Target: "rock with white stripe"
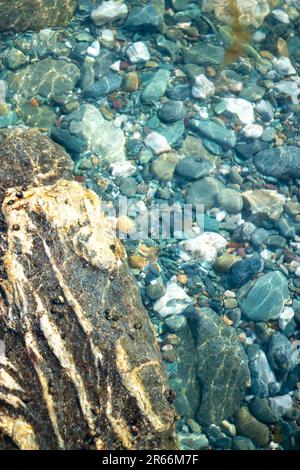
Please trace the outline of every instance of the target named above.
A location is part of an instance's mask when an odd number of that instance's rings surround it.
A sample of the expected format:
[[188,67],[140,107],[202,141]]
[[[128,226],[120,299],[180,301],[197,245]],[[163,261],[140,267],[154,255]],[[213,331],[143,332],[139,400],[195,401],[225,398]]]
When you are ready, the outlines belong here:
[[96,195],[71,179],[71,161],[63,149],[35,131],[19,130],[0,131],[1,232],[0,237],[1,260],[0,269],[0,336],[1,340],[0,373],[0,448],[9,449],[174,449],[177,445],[174,435],[174,411],[168,400],[167,379],[147,314],[141,304],[138,288],[126,267],[125,251],[113,232],[110,224],[102,214],[100,201]]

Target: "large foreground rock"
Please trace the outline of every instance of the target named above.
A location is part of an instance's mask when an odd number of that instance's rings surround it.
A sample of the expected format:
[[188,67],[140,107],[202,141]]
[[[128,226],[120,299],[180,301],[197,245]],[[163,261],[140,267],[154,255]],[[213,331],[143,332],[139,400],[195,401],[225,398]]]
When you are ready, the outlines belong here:
[[246,389],[250,384],[250,373],[248,367],[248,360],[243,348],[238,340],[235,329],[229,326],[212,310],[208,308],[196,309],[191,320],[191,325],[195,338],[197,353],[197,375],[201,388],[201,400],[200,407],[198,411],[197,419],[201,425],[206,426],[212,424],[219,424],[233,414],[239,406],[245,394]]
[[78,4],[78,0],[0,0],[0,31],[5,31],[9,30],[22,31],[30,29],[35,30],[40,30],[48,27],[65,25],[71,19]]
[[172,449],[177,447],[173,432],[174,411],[167,399],[168,391],[166,375],[147,314],[141,304],[138,288],[127,270],[124,251],[101,212],[100,201],[96,195],[71,179],[70,160],[63,149],[35,131],[12,130],[0,132],[1,236],[0,327],[0,447],[6,449]]

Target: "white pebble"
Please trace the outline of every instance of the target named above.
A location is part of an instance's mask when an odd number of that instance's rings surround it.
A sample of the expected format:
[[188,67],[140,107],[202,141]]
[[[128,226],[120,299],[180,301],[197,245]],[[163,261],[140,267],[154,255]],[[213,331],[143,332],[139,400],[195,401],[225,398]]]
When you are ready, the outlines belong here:
[[87,49],[87,54],[92,57],[98,57],[98,56],[100,53],[100,43],[98,41],[94,41]]
[[92,20],[96,26],[101,26],[107,23],[111,23],[112,22],[126,17],[128,13],[128,9],[126,4],[113,1],[114,0],[111,0],[104,2],[98,7],[92,11],[91,16]]
[[145,145],[150,149],[157,155],[171,150],[171,148],[166,138],[162,135],[157,132],[153,131],[147,135],[144,141]]
[[289,15],[284,11],[280,9],[276,9],[272,11],[272,15],[280,22],[286,24],[287,24],[290,22]]
[[133,175],[136,171],[137,170],[135,166],[128,161],[123,161],[121,162],[117,162],[110,165],[110,167],[112,171],[112,176],[117,177],[125,177]]
[[280,329],[284,329],[294,316],[294,310],[290,307],[284,307],[283,311],[281,313],[278,321]]
[[162,318],[164,318],[170,315],[177,315],[182,313],[188,306],[192,304],[192,300],[186,293],[177,283],[172,281],[166,287],[166,291],[164,295],[154,303],[153,307],[154,311],[158,313]]
[[215,94],[215,87],[213,83],[209,80],[207,79],[205,75],[201,74],[195,78],[195,82],[193,87],[192,88],[192,93],[193,97],[203,99],[205,99]]
[[214,232],[205,232],[202,234],[192,239],[182,242],[182,245],[185,250],[192,253],[195,256],[200,258],[205,261],[212,264],[215,260],[219,252],[225,248],[227,244],[227,240],[222,236]]
[[248,138],[254,138],[252,139],[260,138],[262,135],[264,130],[262,126],[257,124],[248,124],[243,128],[241,132]]
[[134,64],[140,62],[148,61],[150,58],[150,54],[147,47],[144,43],[140,41],[141,42],[136,42],[129,45],[126,51],[126,53],[131,63]]
[[284,76],[288,76],[296,74],[296,71],[291,62],[289,58],[285,57],[281,57],[277,58],[274,58],[273,61],[274,68],[279,74]]

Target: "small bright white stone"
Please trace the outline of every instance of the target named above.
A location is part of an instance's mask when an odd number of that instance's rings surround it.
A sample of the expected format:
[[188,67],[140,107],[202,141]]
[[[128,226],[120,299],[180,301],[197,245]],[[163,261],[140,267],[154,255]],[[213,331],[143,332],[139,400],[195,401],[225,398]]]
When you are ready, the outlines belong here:
[[287,24],[290,22],[288,14],[284,11],[280,9],[276,9],[272,11],[272,14],[278,21],[282,23]]
[[131,63],[134,64],[140,62],[148,61],[150,58],[150,54],[146,45],[142,42],[137,42],[130,44],[126,51],[126,53]]
[[196,77],[194,86],[192,88],[192,93],[193,97],[203,99],[205,99],[211,96],[215,93],[215,87],[213,83],[207,79],[205,75],[202,74]]
[[125,177],[133,175],[136,171],[137,170],[135,166],[129,162],[127,161],[123,161],[121,162],[117,162],[110,165],[110,167],[112,170],[112,176],[117,177]]
[[192,253],[194,255],[209,263],[213,263],[215,260],[219,252],[225,248],[227,244],[227,240],[222,236],[214,232],[205,232],[199,236],[187,241],[182,242],[182,245],[185,250]]
[[181,287],[176,284],[178,283],[171,281],[166,287],[166,291],[164,295],[154,303],[153,307],[154,311],[158,313],[162,318],[164,318],[170,315],[176,315],[181,314],[191,303],[192,305],[192,300]]
[[166,138],[162,135],[157,132],[153,131],[147,135],[144,141],[145,145],[150,149],[157,155],[171,150],[171,148]]
[[290,307],[285,307],[281,313],[279,319],[279,328],[283,330],[291,320],[294,316],[294,310]]
[[252,124],[254,121],[254,114],[253,105],[248,101],[244,99],[240,98],[225,98],[226,111],[233,114],[237,115],[242,124]]
[[117,60],[119,61],[114,62],[110,67],[112,70],[116,71],[120,71],[121,60]]
[[289,58],[285,57],[281,57],[277,58],[274,58],[273,61],[274,68],[279,74],[284,76],[288,76],[296,74],[296,71],[291,62]]
[[87,53],[89,56],[96,57],[100,54],[100,45],[98,41],[94,41],[87,49]]
[[298,266],[295,271],[295,275],[296,277],[300,277],[300,266]]
[[262,135],[264,130],[262,126],[257,124],[248,124],[242,129],[242,133],[248,138],[254,138],[252,139],[260,138]]
[[114,0],[111,0],[104,2],[97,8],[92,11],[91,16],[92,20],[96,26],[101,26],[107,23],[110,23],[119,19],[126,17],[128,13],[128,9],[126,4],[113,1]]

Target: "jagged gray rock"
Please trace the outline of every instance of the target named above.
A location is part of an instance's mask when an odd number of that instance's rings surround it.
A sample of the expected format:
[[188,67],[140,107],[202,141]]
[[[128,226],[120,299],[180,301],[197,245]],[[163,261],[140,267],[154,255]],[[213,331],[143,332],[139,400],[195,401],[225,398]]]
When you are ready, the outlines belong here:
[[0,298],[0,448],[39,449],[175,449],[177,445],[174,435],[174,410],[168,399],[167,378],[148,316],[141,303],[138,289],[126,266],[125,252],[101,211],[100,200],[95,194],[71,179],[71,161],[62,148],[34,130],[24,131],[20,129],[0,131],[1,233]]

